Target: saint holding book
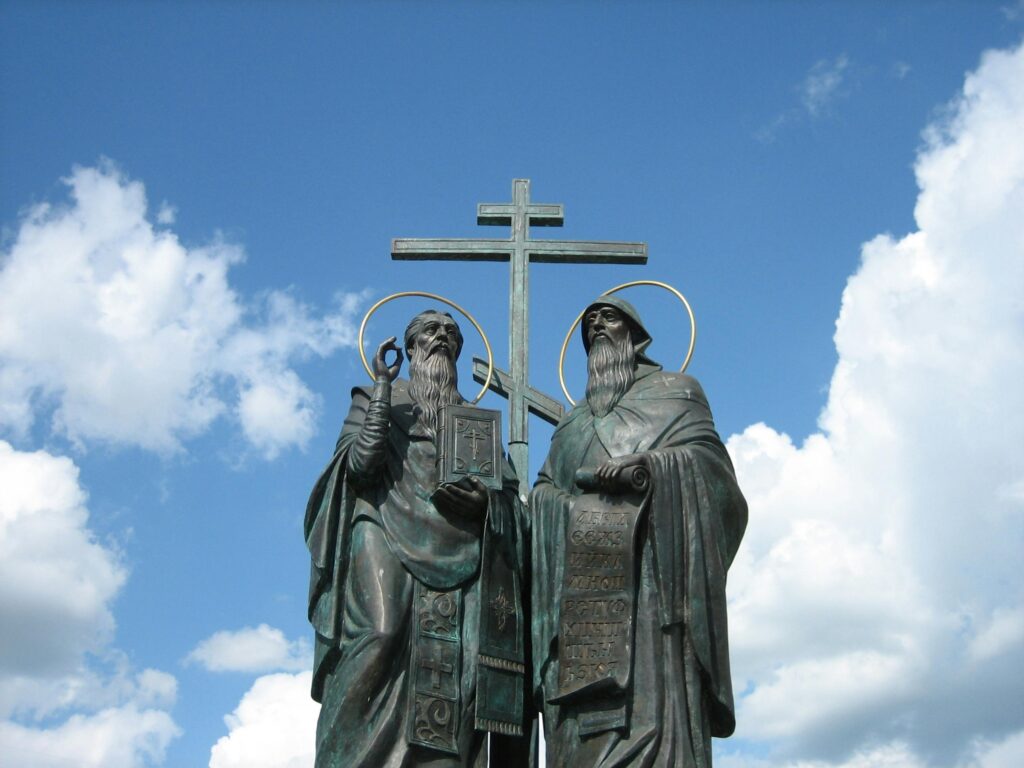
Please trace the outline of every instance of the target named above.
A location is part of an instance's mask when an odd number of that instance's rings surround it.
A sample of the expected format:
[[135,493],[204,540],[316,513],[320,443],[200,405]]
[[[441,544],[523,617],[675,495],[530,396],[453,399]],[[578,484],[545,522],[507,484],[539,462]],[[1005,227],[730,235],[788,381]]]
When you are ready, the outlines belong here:
[[[315,486],[306,513],[305,531],[312,558],[309,616],[316,633],[312,697],[323,704],[317,730],[317,768],[394,765],[485,766],[485,731],[515,735],[522,733],[524,653],[522,508],[516,494],[516,478],[500,451],[500,422],[488,421],[483,410],[467,407],[457,388],[456,362],[462,347],[462,333],[449,314],[428,311],[415,316],[404,333],[404,350],[409,359],[409,381],[397,379],[403,356],[393,336],[380,345],[374,359],[374,388],[356,387],[334,455]],[[495,459],[488,473],[479,463],[439,481],[439,446],[456,445],[446,431],[460,419],[470,431],[468,448],[477,457],[488,447]]]

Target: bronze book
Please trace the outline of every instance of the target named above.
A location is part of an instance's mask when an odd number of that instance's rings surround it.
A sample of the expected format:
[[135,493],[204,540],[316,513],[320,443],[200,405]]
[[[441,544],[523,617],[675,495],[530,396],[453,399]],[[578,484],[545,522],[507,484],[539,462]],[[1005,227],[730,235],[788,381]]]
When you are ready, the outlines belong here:
[[502,486],[501,412],[467,405],[446,405],[439,410],[436,435],[438,486],[457,483],[468,477],[475,477],[489,489],[500,490]]

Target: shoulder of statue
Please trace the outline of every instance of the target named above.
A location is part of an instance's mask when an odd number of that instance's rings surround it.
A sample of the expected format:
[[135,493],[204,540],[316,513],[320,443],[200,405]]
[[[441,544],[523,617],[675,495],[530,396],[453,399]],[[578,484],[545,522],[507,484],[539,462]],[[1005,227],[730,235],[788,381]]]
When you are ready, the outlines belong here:
[[585,399],[581,399],[561,420],[557,426],[555,432],[557,433],[569,427],[582,419],[589,417],[593,418],[589,405]]
[[369,400],[372,394],[372,386],[364,386],[358,385],[351,388],[351,399],[354,401],[361,399]]
[[687,374],[657,369],[646,372],[642,377],[638,377],[634,389],[637,395],[647,397],[660,397],[685,399],[707,405],[707,398],[701,385],[696,378]]
[[392,382],[392,404],[398,404],[411,403],[411,397],[409,393],[409,380],[399,378]]
[[[411,402],[411,398],[409,394],[409,382],[404,379],[397,379],[391,383],[391,404],[397,404]],[[353,387],[351,391],[351,395],[353,402],[360,400],[371,400],[374,387],[371,383],[371,385],[358,385]]]

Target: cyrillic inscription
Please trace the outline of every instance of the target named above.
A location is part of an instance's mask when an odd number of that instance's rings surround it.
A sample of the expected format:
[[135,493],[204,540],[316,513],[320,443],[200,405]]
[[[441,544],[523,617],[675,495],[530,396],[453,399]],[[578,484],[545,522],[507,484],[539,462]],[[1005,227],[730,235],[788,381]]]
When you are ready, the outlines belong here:
[[636,530],[640,510],[638,497],[632,494],[611,496],[588,493],[577,498],[571,508],[567,532],[565,569],[560,609],[559,658],[559,699],[572,696],[595,686],[618,685],[623,687],[628,683],[635,596],[633,568]]

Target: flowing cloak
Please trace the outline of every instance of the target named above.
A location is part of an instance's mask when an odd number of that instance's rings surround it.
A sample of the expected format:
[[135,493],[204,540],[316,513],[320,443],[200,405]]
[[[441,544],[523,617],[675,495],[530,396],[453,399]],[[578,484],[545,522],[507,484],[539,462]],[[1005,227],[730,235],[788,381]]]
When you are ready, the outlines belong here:
[[[632,699],[625,705],[633,720],[589,765],[704,765],[710,762],[709,734],[725,738],[735,730],[735,716],[729,663],[725,590],[726,576],[747,523],[747,505],[737,485],[731,461],[714,427],[706,397],[694,377],[664,371],[640,357],[634,383],[609,414],[596,419],[585,401],[572,410],[556,428],[548,457],[530,499],[533,528],[532,549],[534,692],[544,702],[556,695],[560,591],[563,580],[566,524],[572,498],[582,492],[573,484],[576,469],[593,467],[610,458],[646,452],[651,473],[651,490],[647,504],[647,532],[635,555],[642,560],[634,669],[637,673]],[[651,670],[677,678],[655,682],[674,713],[651,712],[651,692],[639,689]],[[558,723],[580,713],[547,707]],[[644,632],[655,652],[664,651],[664,657],[644,658]],[[637,716],[652,718],[645,736]],[[692,758],[685,759],[678,745],[685,743]],[[630,739],[646,739],[648,743],[628,744]]]
[[[465,621],[480,625],[463,628],[463,684],[473,687],[460,695],[467,708],[475,705],[475,722],[471,713],[461,743],[471,740],[475,751],[483,735],[472,733],[474,727],[509,734],[521,733],[523,697],[524,637],[521,596],[524,545],[521,539],[523,510],[515,492],[515,475],[505,461],[503,490],[488,492],[488,510],[483,528],[441,515],[429,499],[436,485],[434,441],[416,433],[416,415],[406,381],[396,380],[392,385],[389,427],[385,441],[383,462],[377,480],[365,486],[351,482],[348,460],[370,406],[371,391],[358,386],[352,390],[352,403],[333,456],[314,487],[307,506],[304,528],[311,559],[309,619],[315,630],[312,698],[328,707],[324,692],[335,672],[345,676],[346,640],[344,629],[347,578],[354,559],[366,553],[352,551],[354,533],[368,522],[381,532],[391,554],[415,580],[434,590],[462,589],[466,596]],[[366,765],[402,750],[406,735],[392,721],[405,718],[407,702],[397,701],[379,711],[388,713],[374,721],[368,711],[349,715],[367,720],[361,727],[343,735],[344,742],[399,740],[403,743],[345,747],[353,752],[369,756]],[[397,657],[386,660],[396,677],[406,675],[410,652],[404,646]],[[391,680],[385,691],[374,691],[375,699],[408,697],[407,687]],[[411,611],[411,606],[380,606],[381,611]],[[486,666],[477,663],[479,651],[486,651]],[[518,613],[509,614],[508,601]],[[374,530],[374,541],[383,537]]]

